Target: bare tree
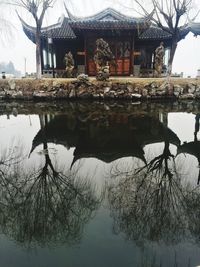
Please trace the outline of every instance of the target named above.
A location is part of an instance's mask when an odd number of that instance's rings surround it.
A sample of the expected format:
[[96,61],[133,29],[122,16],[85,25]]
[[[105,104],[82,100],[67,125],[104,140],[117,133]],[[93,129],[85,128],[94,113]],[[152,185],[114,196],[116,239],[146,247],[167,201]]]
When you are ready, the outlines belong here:
[[23,8],[31,14],[35,21],[36,27],[35,35],[36,49],[36,75],[37,79],[41,79],[41,73],[42,75],[41,66],[41,33],[42,25],[44,18],[46,12],[49,7],[52,7],[55,1],[56,0],[14,0],[13,3],[18,6]]
[[9,21],[5,15],[5,10],[7,6],[6,3],[6,1],[2,0],[0,0],[0,42],[3,43],[7,41],[10,41],[11,38],[9,37],[12,37],[12,30],[13,26],[11,22]]
[[[172,39],[170,55],[168,62],[168,73],[171,74],[173,61],[177,46],[179,41],[185,38],[185,36],[189,33],[188,20],[188,15],[192,8],[194,1],[192,0],[150,0],[150,6],[146,5],[146,0],[144,6],[144,1],[138,0],[133,0],[133,2],[137,4],[140,8],[144,15],[149,15],[153,8],[154,11],[154,15],[151,19],[154,24],[164,31],[168,33],[172,36]],[[198,14],[198,10],[197,12],[196,16]]]

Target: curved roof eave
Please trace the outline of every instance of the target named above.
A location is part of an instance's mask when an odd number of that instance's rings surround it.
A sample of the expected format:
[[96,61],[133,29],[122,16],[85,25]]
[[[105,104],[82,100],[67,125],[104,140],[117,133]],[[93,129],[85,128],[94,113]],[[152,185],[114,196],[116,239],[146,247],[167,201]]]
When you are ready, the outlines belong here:
[[[167,31],[165,31],[160,28],[154,24],[152,24],[148,29],[142,32],[139,36],[139,40],[171,40],[172,38],[172,34],[171,34]],[[180,28],[180,36],[178,41],[179,41],[185,38],[186,36],[190,31],[190,27],[188,26],[186,27]]]
[[178,149],[177,151],[177,155],[182,154],[180,153],[192,155],[196,157],[199,161],[200,157],[200,141],[193,141],[191,142],[182,144]]
[[67,14],[69,18],[72,22],[83,22],[100,20],[104,18],[108,15],[114,16],[112,17],[117,19],[115,20],[120,20],[128,22],[139,22],[143,23],[147,21],[151,20],[152,17],[154,13],[154,10],[149,14],[147,16],[141,17],[134,17],[127,15],[123,14],[120,12],[112,8],[107,8],[91,16],[81,17],[75,16],[70,12],[65,3],[64,2],[64,6]]
[[[51,37],[55,39],[62,39],[66,38],[71,39],[77,38],[76,37],[72,29],[68,29],[69,35],[70,36],[66,36],[63,32],[63,35],[62,33],[57,36],[53,36],[53,31],[57,30],[62,29],[63,24],[65,23],[66,19],[65,17],[62,17],[60,21],[57,23],[49,26],[43,27],[42,26],[41,33],[41,37],[43,38],[47,38]],[[31,26],[24,21],[18,13],[17,14],[19,19],[22,25],[24,32],[26,35],[31,41],[35,43],[35,41],[36,27]]]
[[116,160],[123,158],[132,157],[140,159],[146,166],[147,163],[146,158],[145,158],[143,149],[141,148],[140,147],[138,151],[125,151],[121,152],[119,151],[108,153],[102,153],[97,151],[96,153],[95,153],[91,151],[83,152],[78,150],[80,149],[75,148],[74,155],[70,168],[71,169],[75,163],[79,160],[83,158],[95,158],[101,161],[106,163],[110,163]]
[[27,24],[21,17],[18,13],[16,10],[16,12],[18,17],[22,25],[23,30],[26,35],[31,41],[35,43],[35,40],[36,28]]
[[172,35],[167,32],[166,32],[154,25],[151,25],[147,30],[142,32],[138,37],[139,37],[139,40],[166,40],[171,39]]
[[200,22],[194,22],[189,20],[188,26],[191,32],[195,35],[200,35]]

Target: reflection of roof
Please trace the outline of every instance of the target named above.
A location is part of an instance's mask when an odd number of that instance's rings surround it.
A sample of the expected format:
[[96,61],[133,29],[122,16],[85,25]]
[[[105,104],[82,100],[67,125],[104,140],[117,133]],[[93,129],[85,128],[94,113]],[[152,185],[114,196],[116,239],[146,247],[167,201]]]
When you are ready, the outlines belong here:
[[124,157],[136,157],[140,159],[144,162],[146,162],[144,155],[143,147],[148,144],[158,143],[167,140],[171,143],[178,146],[181,142],[175,133],[161,123],[158,119],[147,116],[129,116],[127,113],[127,123],[119,122],[119,117],[115,117],[114,121],[109,118],[101,124],[102,120],[89,121],[91,120],[86,120],[82,123],[77,117],[71,118],[66,115],[57,115],[48,123],[44,129],[41,129],[35,137],[33,141],[31,152],[31,154],[36,147],[44,142],[60,144],[68,148],[75,147],[73,163],[80,158],[87,158],[92,157],[97,158],[105,162],[109,162]]
[[198,160],[199,162],[200,160],[200,141],[195,141],[193,142],[185,143],[179,147],[178,148],[177,154],[185,153],[188,154],[195,156]]
[[102,149],[92,151],[92,149],[90,149],[78,148],[80,147],[76,148],[74,152],[74,156],[73,160],[72,165],[78,160],[82,158],[95,158],[107,163],[109,163],[118,159],[128,157],[133,157],[137,158],[141,160],[146,164],[146,160],[144,156],[144,152],[142,148],[139,147],[137,148],[134,147],[126,148],[123,150],[118,151],[120,150],[118,148],[111,150],[108,149],[107,152],[104,148]]
[[[200,141],[192,141],[194,142],[185,143],[179,147],[178,146],[177,155],[178,155],[182,153],[187,154],[189,154],[195,156],[197,159],[200,166]],[[200,168],[199,171],[197,183],[198,185],[200,182]]]

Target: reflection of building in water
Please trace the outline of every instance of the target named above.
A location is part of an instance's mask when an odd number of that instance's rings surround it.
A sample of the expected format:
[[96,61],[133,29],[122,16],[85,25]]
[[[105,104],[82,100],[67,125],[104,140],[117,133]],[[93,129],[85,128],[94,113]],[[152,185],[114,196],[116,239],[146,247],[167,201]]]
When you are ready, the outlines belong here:
[[93,157],[101,160],[105,162],[110,162],[123,157],[136,157],[146,162],[144,151],[144,145],[167,141],[171,144],[178,146],[180,142],[179,139],[174,132],[167,127],[167,114],[163,113],[162,118],[163,124],[159,119],[159,114],[150,115],[141,113],[132,113],[134,114],[111,112],[104,115],[96,113],[75,115],[57,115],[46,123],[45,127],[38,132],[33,141],[31,153],[38,145],[42,144],[44,136],[48,142],[64,145],[67,149],[75,147],[73,163],[82,158],[88,158]]

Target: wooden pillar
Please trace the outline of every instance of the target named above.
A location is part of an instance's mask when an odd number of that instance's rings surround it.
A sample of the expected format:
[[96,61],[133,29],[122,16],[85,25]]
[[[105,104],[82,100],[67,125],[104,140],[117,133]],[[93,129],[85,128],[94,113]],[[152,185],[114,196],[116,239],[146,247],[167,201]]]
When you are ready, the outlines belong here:
[[134,72],[134,52],[135,38],[135,33],[134,31],[132,38],[131,47],[131,49],[130,58],[131,56],[130,61],[130,76],[132,74],[133,76]]
[[85,70],[85,74],[88,74],[88,65],[87,50],[87,36],[88,35],[84,34],[84,55],[85,53],[84,58]]

